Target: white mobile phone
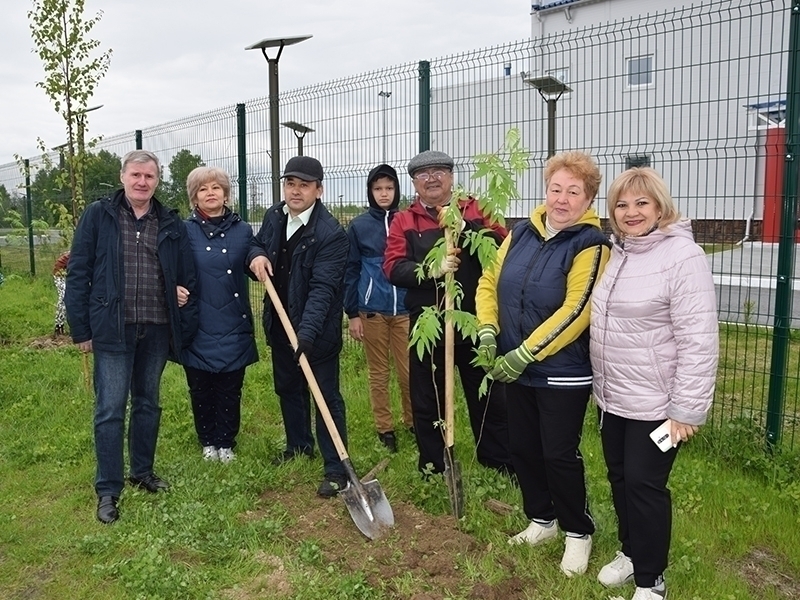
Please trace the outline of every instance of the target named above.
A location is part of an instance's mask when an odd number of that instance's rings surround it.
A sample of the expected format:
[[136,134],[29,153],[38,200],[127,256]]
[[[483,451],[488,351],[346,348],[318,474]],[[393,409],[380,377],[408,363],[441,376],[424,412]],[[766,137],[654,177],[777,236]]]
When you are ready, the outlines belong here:
[[668,419],[649,434],[653,441],[662,452],[665,452],[674,447],[671,439],[670,430],[670,420]]

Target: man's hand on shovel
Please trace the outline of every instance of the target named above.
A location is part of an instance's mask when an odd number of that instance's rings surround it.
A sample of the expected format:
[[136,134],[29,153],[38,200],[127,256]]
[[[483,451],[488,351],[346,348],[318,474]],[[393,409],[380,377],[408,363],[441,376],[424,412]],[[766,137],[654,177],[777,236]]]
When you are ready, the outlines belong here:
[[299,362],[301,355],[305,354],[307,359],[313,347],[313,343],[309,341],[302,338],[297,338],[297,347],[293,357],[295,361]]

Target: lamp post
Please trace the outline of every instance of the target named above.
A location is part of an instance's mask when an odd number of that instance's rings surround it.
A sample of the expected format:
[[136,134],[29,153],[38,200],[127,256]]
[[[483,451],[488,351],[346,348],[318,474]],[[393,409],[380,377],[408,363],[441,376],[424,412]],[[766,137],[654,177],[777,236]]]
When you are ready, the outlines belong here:
[[99,109],[105,105],[98,105],[88,108],[79,110],[75,112],[77,127],[77,139],[78,153],[82,158],[85,148],[84,140],[86,123],[86,114]]
[[387,103],[388,99],[391,95],[391,92],[381,90],[378,95],[383,98],[382,113],[383,128],[382,135],[382,162],[386,164],[387,156]]
[[80,176],[76,178],[76,182],[79,187],[81,196],[81,202],[85,202],[85,194],[86,196],[85,183],[86,178],[85,145],[86,115],[90,112],[96,111],[105,105],[98,105],[89,108],[81,109],[75,112],[77,128],[77,148],[78,150],[76,163],[73,167]]
[[548,158],[552,157],[555,153],[555,129],[556,103],[564,93],[572,91],[570,87],[551,75],[542,77],[530,78],[523,80],[529,85],[535,88],[543,99],[547,103],[548,123]]
[[280,124],[292,130],[297,139],[297,152],[298,156],[304,156],[303,147],[303,140],[306,134],[310,132],[314,132],[314,129],[293,121],[288,121]]
[[[269,66],[269,103],[271,150],[271,176],[273,203],[278,203],[280,199],[280,147],[278,126],[279,118],[278,64],[282,51],[285,46],[297,44],[312,37],[312,34],[299,36],[278,38],[267,38],[246,47],[245,50],[260,49]],[[276,56],[271,59],[267,54],[267,48],[278,48]]]
[[65,167],[65,162],[64,151],[68,148],[69,144],[65,143],[51,148],[51,151],[58,152],[59,154],[59,169],[63,170]]

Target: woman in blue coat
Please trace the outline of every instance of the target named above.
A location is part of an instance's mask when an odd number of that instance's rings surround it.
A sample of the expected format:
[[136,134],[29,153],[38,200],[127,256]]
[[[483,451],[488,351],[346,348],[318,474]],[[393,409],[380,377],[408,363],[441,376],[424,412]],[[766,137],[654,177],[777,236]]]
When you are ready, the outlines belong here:
[[192,212],[185,223],[197,271],[196,301],[199,308],[199,328],[191,346],[182,351],[181,358],[189,386],[195,425],[204,460],[227,462],[234,460],[235,438],[239,431],[241,394],[246,367],[258,360],[247,284],[245,260],[253,236],[251,227],[227,206],[230,196],[230,179],[222,169],[210,167],[197,167],[187,177],[187,189]]

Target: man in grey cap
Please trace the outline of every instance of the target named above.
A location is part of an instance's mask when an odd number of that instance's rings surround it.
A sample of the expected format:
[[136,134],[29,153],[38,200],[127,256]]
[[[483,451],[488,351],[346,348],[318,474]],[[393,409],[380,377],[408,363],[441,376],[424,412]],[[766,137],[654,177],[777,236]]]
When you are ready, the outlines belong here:
[[[311,405],[308,385],[298,363],[301,353],[307,357],[339,433],[346,445],[347,436],[344,401],[339,390],[339,357],[342,345],[343,282],[348,253],[348,239],[344,229],[321,202],[323,170],[318,160],[303,155],[288,160],[283,176],[284,202],[272,206],[265,214],[260,231],[255,237],[247,258],[250,269],[258,280],[263,282],[270,277],[295,329],[299,349],[293,350],[275,309],[264,294],[263,326],[271,351],[275,392],[279,396],[286,437],[286,449],[273,461],[278,464],[304,456],[313,457],[314,438],[311,429]],[[322,417],[316,412],[316,439],[324,461],[324,478],[316,492],[323,497],[333,497],[347,484],[347,477]]]
[[[417,278],[418,267],[443,234],[439,219],[439,211],[451,201],[454,161],[449,155],[438,151],[428,150],[417,155],[408,163],[408,173],[412,178],[417,197],[409,208],[399,213],[391,223],[385,255],[384,270],[391,283],[407,289],[405,303],[410,315],[410,329],[427,306],[444,306],[444,295],[441,285],[444,273],[453,272],[463,291],[460,310],[475,314],[475,295],[482,268],[478,256],[466,246],[464,235],[459,235],[457,252],[449,255],[422,279]],[[475,344],[456,333],[455,360],[466,398],[472,430],[476,441],[478,461],[483,465],[505,473],[513,473],[509,450],[507,415],[502,386],[494,386],[490,398],[480,399],[479,388],[485,372],[471,363],[475,356]],[[411,399],[419,456],[418,467],[421,472],[444,472],[444,442],[441,428],[436,426],[444,413],[444,354],[443,339],[431,353],[426,353],[420,358],[413,347],[409,353],[409,372]],[[463,229],[478,231],[490,229],[498,245],[507,234],[506,230],[482,213],[475,198],[468,198],[458,203],[463,219]]]

